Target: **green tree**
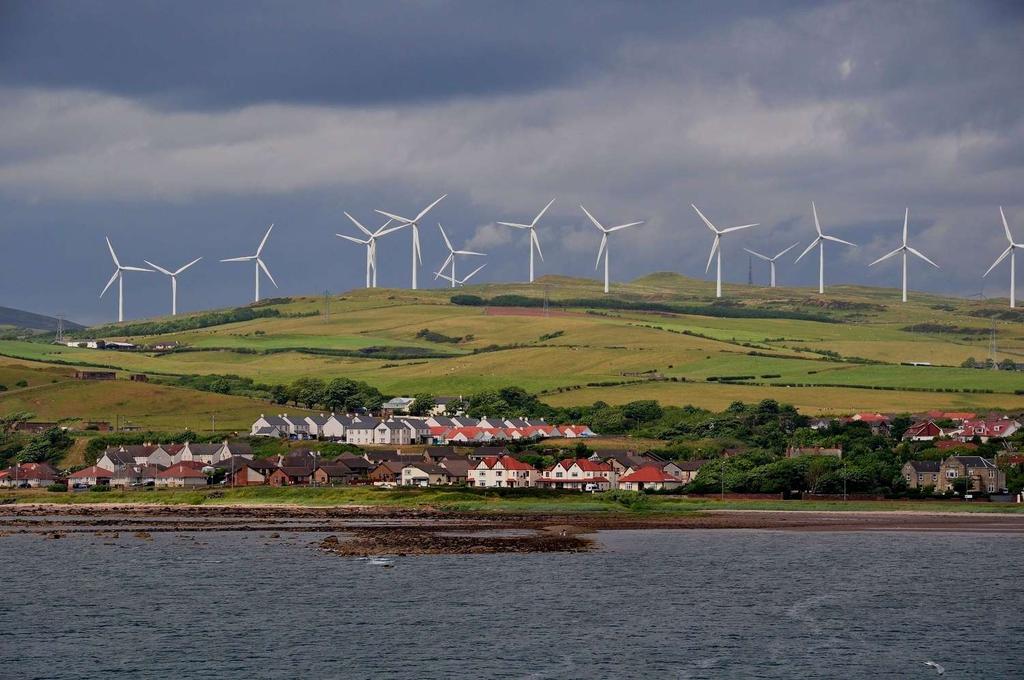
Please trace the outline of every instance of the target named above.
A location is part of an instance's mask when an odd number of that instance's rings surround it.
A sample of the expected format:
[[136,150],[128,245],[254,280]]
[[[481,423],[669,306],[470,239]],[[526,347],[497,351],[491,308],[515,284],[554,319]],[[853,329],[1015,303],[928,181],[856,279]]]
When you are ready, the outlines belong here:
[[424,416],[429,415],[432,409],[436,406],[436,402],[432,394],[426,393],[413,394],[414,401],[409,410],[411,416]]
[[648,423],[658,420],[663,417],[664,412],[659,403],[655,400],[638,400],[627,403],[623,406],[622,411],[623,416],[638,423]]
[[17,460],[22,463],[35,462],[57,462],[63,457],[65,453],[74,443],[74,439],[68,435],[66,431],[59,427],[53,427],[33,437],[21,450],[17,456]]
[[966,368],[978,368],[978,362],[973,356],[969,356],[968,358],[961,363],[961,367]]

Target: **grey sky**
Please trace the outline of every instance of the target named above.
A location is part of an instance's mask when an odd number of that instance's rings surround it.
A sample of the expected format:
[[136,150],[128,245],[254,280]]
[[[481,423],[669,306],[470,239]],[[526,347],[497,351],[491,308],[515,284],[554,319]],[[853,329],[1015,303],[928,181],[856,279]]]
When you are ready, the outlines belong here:
[[[745,246],[775,251],[811,237],[810,199],[830,231],[862,246],[831,252],[828,281],[897,285],[897,267],[888,263],[867,271],[866,263],[896,246],[904,207],[909,205],[913,243],[944,267],[913,266],[911,288],[966,294],[982,289],[981,274],[1005,246],[997,211],[1002,203],[1019,240],[1024,239],[1024,132],[1022,83],[1024,15],[1014,3],[501,3],[436,1],[416,3],[270,3],[5,3],[0,10],[0,201],[4,242],[0,304],[95,321],[112,318],[117,301],[96,298],[111,270],[102,236],[109,234],[123,260],[176,267],[201,254],[205,259],[180,283],[179,306],[184,310],[246,302],[252,292],[249,268],[215,262],[253,249],[270,221],[278,224],[265,256],[285,295],[337,291],[361,285],[364,253],[332,234],[350,232],[343,209],[372,224],[374,208],[410,214],[447,191],[424,232],[424,270],[444,259],[435,221],[440,220],[456,239],[491,253],[480,280],[523,280],[526,272],[526,236],[492,225],[495,220],[527,221],[552,197],[559,197],[539,231],[546,259],[537,272],[592,276],[599,237],[576,206],[581,202],[607,222],[646,219],[647,225],[613,244],[612,279],[623,280],[661,269],[702,277],[711,237],[689,206],[692,201],[720,225],[759,221],[762,225],[725,244],[725,276],[730,281],[746,281]],[[162,313],[169,305],[166,279],[141,273],[127,283],[128,316]],[[381,285],[408,285],[409,235],[400,233],[382,242]],[[813,262],[787,259],[779,264],[779,283],[810,285],[817,279]],[[1001,267],[985,284],[986,294],[1006,294],[1009,273]]]

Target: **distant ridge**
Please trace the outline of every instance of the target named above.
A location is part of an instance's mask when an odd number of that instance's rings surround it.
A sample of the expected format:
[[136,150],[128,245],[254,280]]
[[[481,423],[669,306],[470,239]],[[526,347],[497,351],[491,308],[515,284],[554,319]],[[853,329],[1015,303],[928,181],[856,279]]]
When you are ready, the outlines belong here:
[[[54,317],[38,314],[22,310],[0,306],[0,326],[6,326],[29,330],[49,332],[56,332],[58,324],[58,319]],[[64,319],[64,330],[76,330],[85,329],[83,325]]]

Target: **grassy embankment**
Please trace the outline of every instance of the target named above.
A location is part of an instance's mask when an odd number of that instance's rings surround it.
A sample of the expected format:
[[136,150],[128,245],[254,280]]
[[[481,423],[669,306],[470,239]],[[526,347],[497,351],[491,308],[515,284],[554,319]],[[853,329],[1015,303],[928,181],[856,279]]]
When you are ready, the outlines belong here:
[[849,511],[971,512],[1024,513],[1022,506],[1008,504],[923,501],[819,501],[723,500],[660,495],[635,497],[630,494],[591,494],[569,493],[533,494],[517,496],[464,489],[382,489],[365,487],[277,488],[260,486],[234,489],[135,491],[56,493],[39,490],[6,491],[0,494],[0,502],[73,504],[114,503],[172,505],[245,506],[294,506],[315,508],[361,506],[401,509],[426,509],[461,512],[530,513],[544,514],[615,513],[646,515],[665,515],[684,514],[710,510]]

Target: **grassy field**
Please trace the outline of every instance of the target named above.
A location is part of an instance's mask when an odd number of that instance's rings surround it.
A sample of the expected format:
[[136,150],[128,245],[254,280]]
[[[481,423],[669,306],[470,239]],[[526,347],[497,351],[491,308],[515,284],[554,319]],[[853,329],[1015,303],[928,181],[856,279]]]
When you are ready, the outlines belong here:
[[624,504],[608,494],[553,493],[547,496],[505,496],[459,488],[403,489],[382,489],[370,487],[340,487],[318,488],[292,487],[249,487],[197,491],[181,490],[56,493],[38,490],[7,491],[0,493],[0,502],[81,504],[98,503],[133,503],[179,505],[282,505],[308,507],[367,506],[402,508],[427,507],[440,510],[459,511],[534,513],[621,513],[651,515],[684,514],[710,510],[853,511],[973,512],[1023,513],[1024,507],[1009,504],[920,501],[819,501],[719,500],[712,498],[687,498],[679,496],[646,496],[640,503]]
[[[21,341],[0,340],[0,355],[11,358],[0,371],[0,383],[12,388],[21,371],[30,371],[29,384],[66,379],[70,366],[106,365],[121,371],[160,374],[238,374],[266,383],[284,383],[303,376],[346,377],[367,381],[388,394],[462,394],[516,384],[558,405],[654,398],[670,403],[720,408],[737,399],[755,401],[767,396],[795,404],[807,413],[844,413],[859,410],[911,411],[927,408],[1024,409],[1024,374],[957,368],[967,356],[986,359],[992,322],[984,315],[1005,312],[1004,302],[955,299],[914,293],[910,303],[900,304],[895,290],[846,286],[832,287],[824,298],[808,289],[726,286],[725,302],[714,300],[710,283],[670,274],[653,274],[627,284],[614,284],[612,298],[622,304],[654,303],[687,307],[693,314],[605,308],[598,281],[546,276],[534,284],[491,284],[467,287],[458,292],[486,297],[511,294],[551,299],[551,311],[452,305],[450,290],[355,290],[332,299],[330,320],[309,313],[322,309],[323,298],[300,298],[274,305],[282,315],[182,332],[117,338],[145,344],[174,340],[196,351],[163,354],[88,350]],[[166,393],[150,386],[128,395],[138,408],[134,418],[201,420],[222,407],[196,398],[168,415]],[[40,409],[117,410],[126,402],[115,395],[105,400],[78,384],[41,390]],[[995,322],[1000,357],[1024,362],[1024,316]],[[360,350],[368,347],[415,348],[452,356],[437,358],[391,359],[322,355],[316,351]],[[265,408],[258,403],[223,404],[226,417],[250,418]],[[596,386],[587,384],[636,381],[646,371],[688,381]],[[30,400],[13,389],[0,396],[0,409],[10,409]],[[764,386],[710,383],[707,377],[747,376]],[[768,316],[779,313],[813,315],[820,320],[735,317],[738,313]],[[823,351],[880,362],[868,364],[825,358]],[[430,342],[421,335],[424,329],[453,341]],[[909,361],[930,361],[935,367],[900,366]],[[993,394],[974,394],[960,390],[991,390]],[[564,300],[576,300],[575,306],[559,307]]]

